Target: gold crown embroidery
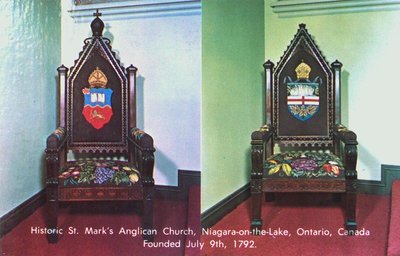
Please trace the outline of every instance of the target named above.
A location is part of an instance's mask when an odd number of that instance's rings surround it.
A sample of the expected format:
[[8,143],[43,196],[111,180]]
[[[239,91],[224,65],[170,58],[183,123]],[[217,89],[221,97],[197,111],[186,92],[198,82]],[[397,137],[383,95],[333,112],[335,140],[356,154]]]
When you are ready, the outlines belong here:
[[90,87],[102,87],[102,88],[106,87],[108,80],[105,74],[97,67],[96,68],[90,75],[88,79],[88,81],[90,85]]
[[297,75],[297,79],[309,79],[309,75],[311,71],[311,67],[304,62],[302,62],[296,67],[295,71]]

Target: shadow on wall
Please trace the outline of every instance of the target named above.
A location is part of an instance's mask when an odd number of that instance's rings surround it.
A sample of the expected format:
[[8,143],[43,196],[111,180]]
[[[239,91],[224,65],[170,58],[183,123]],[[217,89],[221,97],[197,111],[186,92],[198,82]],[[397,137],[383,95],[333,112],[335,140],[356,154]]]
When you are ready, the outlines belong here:
[[[155,158],[155,169],[162,173],[160,174],[165,177],[165,180],[166,184],[173,184],[177,183],[177,170],[178,168],[176,164],[169,158],[168,158],[166,154],[161,151],[157,148],[156,147]],[[157,180],[155,180],[155,181],[157,185]],[[156,175],[159,176],[161,175]]]
[[[141,128],[139,129],[144,129],[144,90],[143,90],[145,78],[143,76],[139,75],[138,75],[136,79],[136,127]],[[109,30],[111,26],[107,23],[105,26],[105,32],[103,33],[103,37],[108,38],[110,41],[112,46],[113,44],[114,36],[110,32]],[[119,53],[119,51],[113,48],[112,51],[115,52],[116,56],[117,59],[120,60]],[[136,67],[134,63],[128,63],[126,67],[123,62],[119,63],[126,68],[130,66],[131,64]]]
[[[371,152],[360,143],[357,147],[358,151],[358,159],[362,161],[362,167],[359,165],[357,165],[357,170],[359,174],[362,172],[368,172],[368,170],[371,170],[376,170],[381,164],[378,158],[374,156]],[[368,180],[372,178],[370,177],[366,177],[362,179],[366,179]],[[378,171],[382,170],[379,167]],[[381,174],[379,174],[379,177],[381,177]],[[366,166],[367,170],[365,169],[364,169]]]
[[144,89],[144,83],[145,79],[143,76],[139,75],[136,80],[136,122],[137,120],[136,126],[142,129],[144,129],[144,92],[143,87]]
[[348,71],[342,70],[341,85],[341,123],[344,124],[348,124],[349,120],[349,82],[348,84],[349,79],[349,75],[350,75]]
[[[178,168],[176,164],[164,153],[157,147],[157,140],[154,134],[150,134],[154,139],[154,145],[156,149],[155,156],[155,170],[161,173],[155,176],[163,176],[167,184],[173,184],[177,183],[177,172]],[[142,75],[138,75],[136,81],[136,109],[137,107],[136,113],[137,127],[146,131],[144,124],[145,117],[144,116],[144,89],[145,79]],[[157,178],[155,181],[157,185]]]
[[[110,27],[111,27],[110,25],[106,23],[104,29],[103,37],[108,38],[110,40],[111,44],[112,45],[113,45],[114,37],[110,31]],[[118,60],[119,58],[119,56],[115,56],[117,57]],[[115,51],[115,49],[112,50]]]

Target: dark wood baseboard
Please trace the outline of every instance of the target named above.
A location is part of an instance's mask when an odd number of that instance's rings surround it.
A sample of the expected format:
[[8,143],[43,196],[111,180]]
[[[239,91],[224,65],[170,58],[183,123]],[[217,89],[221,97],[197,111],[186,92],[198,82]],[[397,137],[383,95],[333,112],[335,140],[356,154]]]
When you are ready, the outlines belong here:
[[226,215],[237,207],[241,203],[245,200],[250,196],[250,186],[248,182],[247,184],[242,187],[212,207],[201,214],[201,222],[202,228],[210,228]]
[[45,189],[43,189],[33,196],[0,218],[0,239],[4,235],[10,231],[16,226],[23,220],[29,216],[38,208],[44,204],[46,200],[46,196]]
[[357,191],[363,193],[381,195],[389,195],[391,192],[392,188],[392,184],[395,179],[400,179],[400,166],[390,165],[381,165],[381,180],[379,181],[362,180],[358,180],[357,187],[358,185]]
[[[9,232],[23,220],[29,216],[41,206],[45,204],[46,200],[46,195],[45,188],[33,196],[0,218],[0,238]],[[155,196],[159,198],[184,200],[187,199],[189,187],[192,185],[200,185],[200,171],[178,170],[178,186],[169,186],[155,185]]]
[[186,200],[188,196],[188,191],[191,185],[199,185],[200,187],[201,179],[201,172],[199,171],[182,170],[178,170],[178,186],[167,186],[157,185],[156,188],[156,196],[160,198],[171,199]]

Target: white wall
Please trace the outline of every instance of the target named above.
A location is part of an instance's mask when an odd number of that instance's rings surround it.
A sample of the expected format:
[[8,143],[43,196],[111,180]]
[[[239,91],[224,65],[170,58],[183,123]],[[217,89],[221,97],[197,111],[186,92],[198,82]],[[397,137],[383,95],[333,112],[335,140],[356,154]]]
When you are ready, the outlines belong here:
[[1,19],[0,32],[0,150],[0,216],[2,216],[22,203],[44,188],[44,151],[47,136],[55,129],[56,112],[55,93],[56,72],[55,67],[56,63],[60,61],[60,5],[58,1],[44,0],[15,0],[11,1],[0,1],[0,15]]
[[[163,10],[155,12],[148,11],[146,15],[131,14],[140,7],[125,8],[120,10],[132,12],[121,16],[117,14],[110,15],[110,9],[102,9],[103,5],[95,5],[94,9],[100,6],[100,11],[105,14],[101,17],[105,24],[104,36],[110,38],[113,49],[125,67],[132,64],[138,68],[138,127],[153,136],[156,149],[155,160],[155,180],[157,185],[177,185],[177,169],[200,171],[200,160],[201,66],[201,11],[200,6],[194,11],[171,12],[167,10]],[[77,9],[70,1],[62,1],[62,63],[68,67],[72,66],[82,48],[84,39],[91,36],[90,23],[93,17],[71,18],[76,12],[69,12],[72,8]],[[95,12],[89,9],[89,13]]]

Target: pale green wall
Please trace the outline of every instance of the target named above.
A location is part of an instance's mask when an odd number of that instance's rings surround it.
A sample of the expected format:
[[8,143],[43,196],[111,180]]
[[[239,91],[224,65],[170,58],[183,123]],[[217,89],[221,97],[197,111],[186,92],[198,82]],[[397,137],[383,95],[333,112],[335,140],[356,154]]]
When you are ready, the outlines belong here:
[[0,216],[2,216],[44,188],[43,152],[45,148],[45,141],[48,134],[56,127],[56,106],[55,102],[56,92],[56,68],[60,62],[60,8],[59,1],[49,0],[13,0],[13,1],[0,1],[0,15],[1,19],[0,32],[0,137]]
[[214,205],[241,187],[249,181],[250,161],[250,134],[262,124],[262,65],[264,61],[264,25],[263,0],[244,1],[240,0],[202,0],[202,7],[202,105],[202,212]]
[[265,0],[265,56],[276,63],[297,31],[299,23],[305,23],[309,32],[314,36],[317,44],[330,63],[337,59],[343,63],[343,81],[344,97],[342,101],[343,107],[342,111],[343,123],[356,132],[358,136],[359,148],[358,170],[360,179],[373,180],[380,180],[380,164],[387,164],[400,165],[400,160],[398,153],[400,123],[398,98],[399,82],[400,36],[400,10],[382,11],[354,11],[353,13],[333,14],[284,18],[273,12],[270,4],[276,1]]
[[[400,136],[396,135],[400,129],[400,118],[398,118],[398,63],[400,53],[400,10],[376,10],[373,6],[363,10],[354,9],[350,12],[338,13],[338,10],[324,10],[324,15],[307,15],[295,13],[293,17],[283,17],[273,12],[270,6],[276,0],[255,1],[225,1],[203,0],[203,57],[202,126],[202,213],[245,184],[248,180],[250,165],[249,145],[251,132],[259,126],[262,121],[262,63],[267,59],[277,62],[297,31],[299,23],[305,23],[325,56],[330,63],[337,59],[343,63],[342,122],[357,133],[359,144],[358,170],[360,179],[371,180],[380,180],[381,164],[400,165],[397,146],[400,142]],[[258,23],[264,18],[264,26]],[[260,8],[264,8],[264,13],[260,13]],[[264,46],[264,52],[259,48]]]

